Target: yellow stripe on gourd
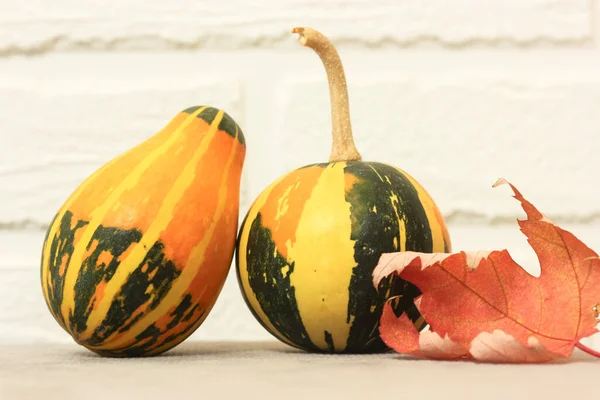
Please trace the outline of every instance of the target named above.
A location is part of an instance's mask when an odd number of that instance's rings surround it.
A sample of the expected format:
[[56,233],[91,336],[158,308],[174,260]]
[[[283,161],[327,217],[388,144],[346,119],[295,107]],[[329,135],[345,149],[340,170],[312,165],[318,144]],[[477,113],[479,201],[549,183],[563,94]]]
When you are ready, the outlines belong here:
[[[67,267],[63,293],[70,295],[64,297],[61,306],[61,312],[65,321],[68,321],[69,314],[74,310],[74,288],[79,271],[79,268],[71,268],[71,265],[80,265],[88,244],[96,231],[111,208],[118,204],[119,198],[128,190],[135,187],[143,173],[162,155],[169,151],[174,144],[182,137],[181,132],[183,132],[206,107],[203,107],[188,116],[185,120],[168,138],[163,144],[154,150],[136,166],[126,178],[113,190],[103,204],[91,213],[89,224],[85,226],[83,233],[79,242],[75,247]],[[67,323],[66,323],[68,331],[74,334]]]
[[[103,321],[113,301],[118,293],[138,266],[140,266],[149,251],[159,239],[160,235],[167,227],[172,219],[175,208],[183,195],[193,181],[196,165],[205,153],[215,135],[216,129],[210,129],[209,133],[203,137],[199,147],[185,167],[163,200],[157,214],[140,240],[120,263],[113,276],[108,282],[102,299],[90,314],[87,320],[87,328],[80,336],[79,340],[84,341],[90,338],[95,330]],[[149,286],[147,291],[151,290]]]
[[[392,190],[392,195],[390,196],[390,200],[399,225],[399,230],[398,234],[400,235],[396,238],[394,238],[394,244],[397,249],[401,251],[404,251],[406,247],[406,228],[404,220],[400,218],[398,211],[399,199],[397,195]],[[387,180],[389,181],[389,179],[386,175]],[[399,237],[399,242],[398,244],[398,239]]]
[[[177,339],[177,343],[170,342],[162,343],[158,346],[150,347],[146,354],[149,356],[157,355],[163,353],[163,352],[172,348],[179,343],[186,339],[190,335],[187,335]],[[204,321],[208,315],[208,311],[207,310],[189,329],[190,334],[194,332]]]
[[[390,197],[391,204],[399,224],[399,236],[396,238],[394,238],[394,246],[400,251],[406,251],[406,230],[405,221],[399,216],[398,209],[399,199],[397,195],[392,189],[392,193]],[[369,164],[369,166],[376,174],[382,182],[387,182],[391,187],[391,181],[387,175],[382,176],[373,165]]]
[[399,219],[399,234],[400,240],[399,247],[399,251],[406,251],[406,228],[405,223],[403,219]]
[[407,178],[418,193],[418,196],[426,215],[428,221],[432,239],[432,252],[444,252],[444,236],[443,229],[438,220],[435,214],[435,210],[436,206],[429,194],[415,179],[404,171],[396,167],[393,167]]
[[352,230],[350,205],[345,198],[345,188],[344,169],[347,163],[334,163],[325,168],[303,209],[296,232],[296,241],[288,249],[288,255],[295,263],[294,271],[290,275],[290,283],[295,289],[295,298],[301,319],[311,341],[317,346],[325,350],[328,346],[325,337],[325,330],[330,334],[336,351],[342,351],[346,348],[352,322],[347,320],[347,314],[338,310],[348,310],[349,298],[349,289],[353,268],[357,265],[354,256],[354,241],[350,239]]
[[177,338],[175,342],[171,341],[167,342],[160,342],[148,348],[147,353],[150,356],[159,354],[174,347],[176,345],[180,343],[184,340],[190,335],[195,332],[208,316],[210,312],[212,307],[208,307],[196,321],[186,329],[188,333]]
[[[203,322],[209,314],[217,299],[215,298],[212,304],[205,306],[200,317],[192,325],[187,328],[187,334],[183,335],[176,339],[176,343],[164,341],[162,342],[159,341],[148,349],[148,355],[156,355],[161,353],[173,347],[178,343],[180,343],[184,340],[196,330]],[[226,168],[227,174],[230,170],[230,165],[234,158],[232,154],[236,154],[232,148],[232,152],[229,157]],[[237,140],[239,136],[239,129],[236,124],[236,128],[235,139]],[[226,177],[224,177],[224,181],[226,181]]]
[[[367,164],[375,173],[379,178],[382,182],[384,182],[384,178],[381,175],[376,169],[376,168],[372,166],[374,165],[368,164]],[[389,184],[389,180],[388,178],[388,182]]]
[[253,221],[257,218],[259,212],[266,203],[272,191],[287,175],[283,175],[276,180],[262,192],[251,207],[249,213],[246,218],[246,222],[240,236],[239,243],[238,257],[239,263],[238,270],[242,287],[247,299],[250,304],[252,309],[258,317],[271,333],[284,342],[295,347],[294,343],[281,334],[271,323],[269,319],[261,307],[259,302],[250,285],[247,264],[247,259],[246,255],[249,237],[251,230]]
[[[225,209],[228,186],[228,180],[223,178],[218,197],[217,209],[209,227],[200,243],[193,248],[186,264],[181,273],[172,284],[171,288],[157,307],[144,316],[122,335],[111,341],[109,337],[101,347],[107,350],[117,349],[133,341],[159,318],[167,313],[172,309],[174,304],[179,304],[189,288],[190,284],[197,274],[198,269],[202,267],[208,246],[212,238],[217,225]],[[194,155],[192,161],[187,164],[179,179],[191,183],[196,171],[196,165],[208,148],[207,142],[205,138],[200,147]],[[219,111],[211,124],[207,134],[207,138],[213,137],[224,115],[223,111]],[[240,146],[233,145],[224,170],[229,173],[231,165],[235,159]],[[202,297],[203,293],[199,293],[198,299]]]
[[[57,234],[65,213],[73,203],[90,184],[95,182],[95,178],[108,167],[115,162],[117,158],[114,158],[95,171],[81,184],[75,190],[59,210],[53,223],[50,227],[45,246],[43,249],[42,268],[42,272],[41,277],[43,293],[46,299],[50,299],[48,291],[48,286],[51,286],[52,284],[48,277],[50,259],[51,255],[52,244]],[[56,257],[58,254],[58,247],[55,255]]]

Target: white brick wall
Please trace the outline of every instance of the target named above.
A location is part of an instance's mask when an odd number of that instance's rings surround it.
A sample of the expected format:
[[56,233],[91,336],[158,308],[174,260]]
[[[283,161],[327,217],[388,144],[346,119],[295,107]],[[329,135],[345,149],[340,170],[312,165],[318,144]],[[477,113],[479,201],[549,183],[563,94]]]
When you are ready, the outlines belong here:
[[50,7],[45,0],[3,0],[0,10],[0,49],[9,54],[22,52],[35,53],[66,49],[160,48],[212,47],[267,47],[285,42],[290,46],[287,36],[291,25],[304,24],[327,28],[328,35],[342,43],[366,44],[379,46],[385,44],[411,46],[421,41],[452,45],[468,46],[473,43],[504,42],[511,44],[524,44],[539,41],[574,43],[590,40],[592,34],[591,17],[592,8],[589,0],[504,0],[500,1],[462,0],[445,1],[435,0],[406,1],[388,0],[326,0],[255,1],[235,0],[217,2],[186,0],[174,0],[167,2],[159,0],[122,0],[107,6],[105,2],[97,0],[55,0]]
[[[242,214],[256,195],[278,175],[304,164],[328,159],[330,141],[327,84],[322,66],[314,54],[298,45],[289,29],[301,23],[320,29],[337,42],[348,76],[352,117],[357,145],[365,159],[390,162],[410,172],[428,188],[448,219],[456,249],[507,248],[532,271],[537,261],[514,223],[521,211],[506,191],[489,187],[500,175],[511,180],[552,219],[565,224],[592,247],[600,251],[600,158],[594,156],[600,144],[600,51],[595,24],[599,11],[595,0],[459,0],[447,1],[367,0],[216,2],[184,0],[123,0],[108,7],[102,1],[37,1],[1,0],[0,13],[0,341],[69,341],[45,309],[39,287],[39,254],[45,225],[70,192],[98,166],[159,130],[177,112],[191,105],[210,104],[228,110],[244,129],[248,144],[242,194]],[[218,339],[256,339],[268,337],[244,306],[232,275],[214,311],[194,337]]]

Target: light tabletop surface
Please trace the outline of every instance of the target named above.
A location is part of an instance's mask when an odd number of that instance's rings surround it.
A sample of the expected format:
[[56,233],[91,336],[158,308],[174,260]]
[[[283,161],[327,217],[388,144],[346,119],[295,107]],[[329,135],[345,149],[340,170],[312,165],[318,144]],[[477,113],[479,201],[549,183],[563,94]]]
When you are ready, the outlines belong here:
[[0,346],[0,399],[155,399],[312,399],[468,399],[600,399],[600,361],[577,351],[569,360],[543,365],[500,365],[465,362],[446,362],[411,359],[394,353],[379,355],[329,355],[304,353],[277,342],[211,342],[189,341],[160,356],[151,358],[121,359],[102,358],[74,344]]

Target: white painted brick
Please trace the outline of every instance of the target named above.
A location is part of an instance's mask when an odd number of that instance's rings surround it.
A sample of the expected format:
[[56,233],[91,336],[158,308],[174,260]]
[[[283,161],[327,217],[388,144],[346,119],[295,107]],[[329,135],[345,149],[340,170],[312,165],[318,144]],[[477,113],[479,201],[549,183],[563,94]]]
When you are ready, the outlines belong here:
[[[412,175],[428,189],[446,216],[511,220],[521,213],[519,205],[509,197],[508,190],[490,188],[499,176],[510,180],[545,213],[560,220],[590,220],[600,218],[600,186],[597,179],[600,163],[597,153],[600,137],[600,76],[583,77],[570,73],[538,75],[522,71],[464,74],[419,72],[412,75],[390,72],[391,67],[374,70],[353,71],[349,84],[352,120],[357,146],[365,160],[387,162],[403,169]],[[331,140],[328,88],[323,74],[316,77],[306,75],[287,78],[279,87],[280,111],[276,113],[283,133],[280,146],[290,151],[281,160],[286,171],[313,162],[327,161]]]
[[[173,77],[168,80],[157,75],[149,76],[134,71],[120,75],[111,75],[100,67],[83,77],[76,67],[71,75],[68,65],[60,63],[55,68],[63,68],[62,72],[47,70],[42,66],[29,82],[19,82],[17,75],[0,75],[0,102],[2,109],[0,117],[0,136],[2,140],[0,150],[0,203],[7,207],[0,207],[0,223],[8,224],[27,220],[43,225],[47,223],[73,190],[90,174],[108,160],[145,140],[162,128],[180,111],[190,106],[204,104],[223,108],[243,126],[244,110],[242,99],[242,86],[234,80],[208,76],[193,72],[191,66],[172,68],[187,76]],[[47,75],[53,80],[44,80]]]
[[[342,51],[349,82],[352,119],[358,145],[365,159],[389,162],[410,172],[430,191],[446,216],[475,219],[513,221],[520,208],[502,189],[491,190],[490,186],[500,175],[513,181],[543,211],[559,221],[591,221],[600,218],[600,187],[595,185],[600,159],[594,153],[600,144],[600,71],[595,67],[600,61],[599,53],[583,51],[537,51],[535,57],[519,52],[478,52],[458,53],[377,51],[366,57],[363,51]],[[153,134],[180,110],[192,104],[210,104],[228,110],[244,130],[248,147],[244,170],[240,212],[243,217],[251,201],[279,175],[310,162],[327,161],[330,146],[329,101],[323,68],[315,54],[299,46],[298,51],[275,54],[266,51],[186,53],[110,54],[63,54],[44,57],[0,60],[0,227],[29,221],[43,227],[75,187],[104,162]]]
[[221,2],[185,0],[162,1],[158,0],[123,0],[110,5],[98,0],[57,0],[50,3],[44,0],[4,0],[0,6],[0,51],[7,53],[46,51],[58,48],[131,48],[268,46],[280,42],[290,42],[289,32],[292,27],[299,24],[311,25],[325,32],[334,39],[347,43],[412,45],[416,42],[436,42],[465,45],[473,42],[500,41],[525,44],[542,38],[559,42],[589,39],[591,35],[591,6],[589,0],[505,0],[501,1],[457,0],[444,2],[436,0],[407,1],[387,0],[319,1],[315,0],[291,1],[264,0],[251,2],[240,0]]
[[[0,315],[0,343],[38,343],[57,342],[72,343],[70,336],[61,329],[51,316],[44,302],[39,281],[39,257],[43,236],[43,232],[23,232],[19,233],[0,231]],[[192,335],[191,340],[272,340],[271,336],[258,323],[251,314],[242,298],[233,267],[214,308],[199,329]],[[539,272],[539,265],[535,254],[526,242],[526,238],[519,232],[517,224],[507,226],[487,227],[472,225],[449,224],[455,250],[483,250],[508,249],[514,259],[528,271],[537,276]],[[567,224],[561,227],[569,230],[590,247],[600,251],[600,237],[597,233],[600,228],[600,224],[590,225]],[[585,343],[600,350],[600,337],[597,335],[586,340]]]
[[2,268],[0,272],[2,280],[1,287],[3,292],[2,297],[2,309],[0,313],[0,324],[2,328],[0,334],[0,340],[7,342],[46,343],[51,342],[71,342],[70,338],[55,321],[46,307],[41,292],[39,280],[39,270],[29,267]]

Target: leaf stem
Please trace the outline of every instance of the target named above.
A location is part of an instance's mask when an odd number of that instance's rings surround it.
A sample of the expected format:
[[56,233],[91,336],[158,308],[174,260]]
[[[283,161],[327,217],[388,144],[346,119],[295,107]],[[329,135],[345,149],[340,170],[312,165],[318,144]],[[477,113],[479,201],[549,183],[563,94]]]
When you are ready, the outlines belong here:
[[328,38],[318,31],[309,27],[294,27],[292,32],[298,34],[298,42],[302,45],[310,48],[314,50],[320,58],[325,68],[329,84],[330,94],[333,141],[330,162],[345,161],[360,161],[362,158],[355,146],[352,131],[349,113],[349,106],[347,85],[343,66],[337,51]]
[[588,354],[589,354],[595,357],[600,358],[600,352],[590,348],[586,346],[579,342],[577,342],[575,346],[576,347],[581,350]]

